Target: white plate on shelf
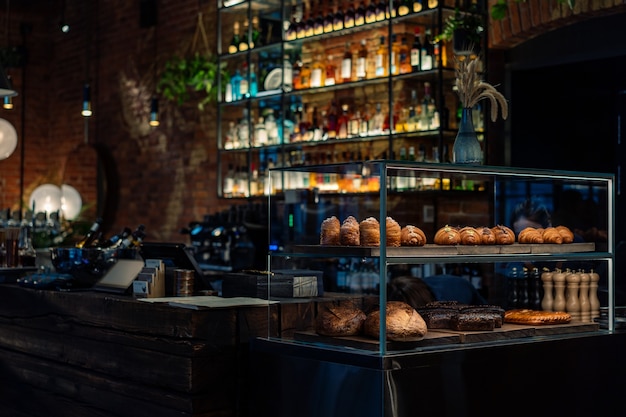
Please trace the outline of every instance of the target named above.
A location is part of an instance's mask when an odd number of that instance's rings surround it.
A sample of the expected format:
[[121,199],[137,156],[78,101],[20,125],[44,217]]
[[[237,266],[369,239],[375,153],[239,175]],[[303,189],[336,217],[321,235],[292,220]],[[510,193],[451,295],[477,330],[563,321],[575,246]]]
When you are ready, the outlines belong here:
[[283,73],[282,68],[275,68],[268,73],[264,81],[264,90],[275,90],[279,89],[282,83]]

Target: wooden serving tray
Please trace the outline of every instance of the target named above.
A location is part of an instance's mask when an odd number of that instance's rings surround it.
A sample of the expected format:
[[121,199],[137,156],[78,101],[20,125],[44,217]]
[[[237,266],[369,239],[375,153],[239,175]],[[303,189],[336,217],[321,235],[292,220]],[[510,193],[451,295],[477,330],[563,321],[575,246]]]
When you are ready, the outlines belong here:
[[[595,242],[585,242],[583,243],[559,244],[524,244],[516,243],[509,245],[444,245],[428,244],[418,247],[403,246],[399,247],[386,247],[386,257],[401,257],[475,255],[520,254],[551,254],[589,252],[595,251]],[[299,253],[330,255],[361,256],[380,256],[380,248],[368,246],[344,246],[322,245],[293,245],[293,251]]]

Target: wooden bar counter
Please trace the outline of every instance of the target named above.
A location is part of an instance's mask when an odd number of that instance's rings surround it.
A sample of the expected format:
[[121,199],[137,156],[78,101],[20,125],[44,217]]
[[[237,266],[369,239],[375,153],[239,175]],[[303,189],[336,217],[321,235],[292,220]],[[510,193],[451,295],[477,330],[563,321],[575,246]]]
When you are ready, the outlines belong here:
[[267,336],[268,309],[264,307],[243,307],[208,309],[193,309],[141,302],[130,297],[91,292],[65,292],[27,289],[13,284],[0,284],[0,416],[94,417],[149,416],[230,416],[245,415],[248,365],[249,339],[257,335]]

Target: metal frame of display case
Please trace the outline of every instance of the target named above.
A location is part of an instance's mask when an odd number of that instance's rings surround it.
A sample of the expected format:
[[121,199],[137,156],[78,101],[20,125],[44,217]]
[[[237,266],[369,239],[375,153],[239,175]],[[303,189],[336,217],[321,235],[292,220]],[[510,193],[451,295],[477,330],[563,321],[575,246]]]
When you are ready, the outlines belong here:
[[[319,257],[353,256],[377,259],[379,263],[378,300],[380,305],[384,305],[387,299],[386,285],[389,266],[403,264],[444,263],[494,263],[535,261],[539,262],[576,261],[599,261],[606,264],[606,274],[608,295],[606,308],[608,312],[607,331],[611,334],[615,329],[614,278],[614,174],[609,174],[543,170],[506,167],[476,166],[403,162],[386,160],[378,160],[361,163],[282,168],[271,170],[268,177],[271,182],[273,171],[288,176],[316,173],[333,173],[341,177],[363,172],[363,168],[382,185],[378,190],[358,193],[333,192],[337,198],[349,197],[357,199],[360,207],[366,206],[361,199],[375,199],[379,207],[370,209],[381,219],[391,216],[388,205],[392,199],[412,194],[417,198],[426,191],[420,190],[404,190],[400,193],[391,186],[397,178],[413,175],[444,179],[469,178],[482,179],[486,189],[482,198],[495,206],[497,197],[497,184],[507,180],[530,182],[563,182],[574,185],[597,186],[606,193],[606,201],[602,202],[608,237],[606,248],[593,246],[581,249],[577,246],[553,245],[529,247],[517,252],[511,248],[490,248],[486,246],[481,250],[465,246],[441,247],[435,252],[430,248],[387,247],[383,245],[375,248],[307,245],[302,234],[296,234],[291,242],[284,242],[269,252],[269,272],[273,267],[273,263]],[[285,221],[279,212],[279,205],[290,199],[293,204],[299,204],[312,193],[320,198],[334,194],[313,189],[298,190],[285,190],[285,196],[269,196],[270,224],[270,236],[279,234],[277,229],[282,229]],[[366,355],[385,356],[393,352],[387,349],[385,309],[380,309],[379,349],[374,352],[360,352]],[[380,221],[380,237],[386,236],[386,222]],[[438,189],[430,191],[441,195],[452,192],[441,189],[441,180]],[[302,343],[296,340],[279,337],[281,343]],[[469,190],[464,196],[476,195],[477,191]],[[328,349],[342,349],[339,345],[329,345]],[[434,348],[418,348],[417,351],[430,351]],[[444,345],[445,349],[454,349],[453,345]],[[514,246],[517,251],[524,245]],[[268,335],[268,340],[275,340],[272,336]]]

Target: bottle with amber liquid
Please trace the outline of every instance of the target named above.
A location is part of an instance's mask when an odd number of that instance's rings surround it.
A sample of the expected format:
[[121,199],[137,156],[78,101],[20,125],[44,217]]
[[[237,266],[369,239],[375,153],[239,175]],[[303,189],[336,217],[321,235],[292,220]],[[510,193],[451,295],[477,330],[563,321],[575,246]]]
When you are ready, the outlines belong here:
[[317,53],[311,67],[310,87],[315,88],[325,86],[326,72],[326,67],[322,59],[322,55]]
[[392,38],[391,61],[391,75],[398,75],[400,72],[400,44],[397,39],[397,35],[393,33]]
[[336,31],[342,30],[344,27],[344,14],[340,4],[336,3],[335,8],[335,10],[333,16],[333,30]]
[[341,78],[343,83],[350,82],[352,81],[352,52],[350,46],[350,42],[346,42],[344,54],[341,65]]
[[355,26],[355,11],[353,3],[350,3],[344,14],[344,22],[343,27],[347,29]]
[[380,43],[375,56],[375,77],[383,77],[389,75],[388,69],[389,65],[388,58],[388,50],[387,46],[385,42],[385,37],[381,35],[380,39]]
[[399,64],[400,74],[406,74],[412,72],[411,60],[409,47],[408,46],[406,37],[402,37],[402,40],[400,44],[399,55]]
[[366,23],[365,20],[367,8],[365,4],[365,0],[361,0],[359,6],[356,8],[354,22],[355,26],[360,26]]
[[323,29],[324,33],[331,33],[334,29],[333,30],[334,16],[334,8],[332,2],[332,0],[328,0],[326,6],[326,10],[327,8],[326,14],[324,18]]
[[376,10],[376,0],[370,0],[365,14],[365,23],[368,23],[367,24],[376,22],[376,15],[377,17]]
[[336,84],[337,76],[338,76],[337,71],[336,65],[334,63],[333,55],[329,55],[327,61],[325,65],[325,73],[324,86],[331,86]]
[[240,52],[244,52],[248,50],[249,48],[248,40],[249,34],[249,24],[248,19],[245,19],[243,25],[243,31],[239,38],[240,38],[240,41],[238,47],[238,51]]
[[239,48],[240,41],[240,36],[239,32],[240,28],[239,22],[235,22],[233,25],[233,35],[232,39],[228,48],[228,52],[231,54],[238,52]]
[[90,247],[96,240],[102,224],[103,220],[102,218],[97,218],[95,222],[94,222],[89,230],[82,239],[76,242],[75,246],[78,248]]
[[360,48],[358,52],[358,58],[357,56],[355,75],[357,80],[365,80],[367,77],[367,64],[368,52],[367,48],[366,39],[362,39]]

